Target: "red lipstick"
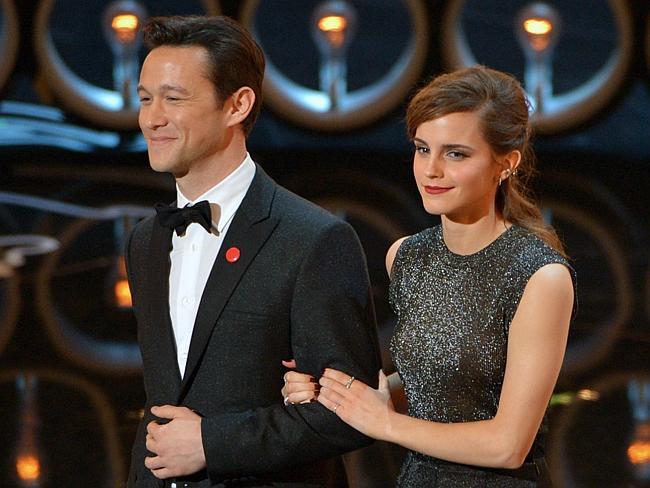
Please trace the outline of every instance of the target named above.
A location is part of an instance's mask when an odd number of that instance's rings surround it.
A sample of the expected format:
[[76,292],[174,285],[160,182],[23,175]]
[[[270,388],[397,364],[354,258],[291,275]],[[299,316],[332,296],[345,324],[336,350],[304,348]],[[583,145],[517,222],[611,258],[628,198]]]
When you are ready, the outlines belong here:
[[454,187],[446,187],[432,186],[426,185],[425,184],[424,189],[427,194],[430,194],[435,195],[444,193],[452,189]]

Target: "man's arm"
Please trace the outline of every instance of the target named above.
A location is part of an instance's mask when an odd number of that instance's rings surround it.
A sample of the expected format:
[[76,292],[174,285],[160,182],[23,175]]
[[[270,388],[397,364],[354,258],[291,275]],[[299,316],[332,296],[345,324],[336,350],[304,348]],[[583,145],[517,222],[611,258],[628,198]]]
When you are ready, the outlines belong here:
[[[294,290],[291,311],[291,339],[293,352],[299,369],[318,377],[326,366],[340,369],[376,387],[380,358],[369,280],[364,256],[356,234],[348,224],[336,221],[322,232],[307,254],[301,266]],[[282,379],[278,377],[278,402],[272,405],[244,412],[224,414],[202,418],[201,429],[208,471],[214,481],[225,475],[248,474],[281,470],[296,465],[334,456],[369,444],[371,440],[349,427],[319,403],[290,406],[284,406],[279,393]]]

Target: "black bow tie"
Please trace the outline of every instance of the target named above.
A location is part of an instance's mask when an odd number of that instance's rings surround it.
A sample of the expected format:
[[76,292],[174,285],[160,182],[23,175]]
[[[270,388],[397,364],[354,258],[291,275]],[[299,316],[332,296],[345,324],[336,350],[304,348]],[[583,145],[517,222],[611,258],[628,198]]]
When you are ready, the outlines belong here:
[[199,223],[209,233],[212,226],[210,205],[207,200],[203,200],[192,205],[181,208],[170,207],[163,204],[156,204],[155,208],[159,221],[162,226],[176,231],[177,235],[181,236],[185,234],[186,228],[193,222]]

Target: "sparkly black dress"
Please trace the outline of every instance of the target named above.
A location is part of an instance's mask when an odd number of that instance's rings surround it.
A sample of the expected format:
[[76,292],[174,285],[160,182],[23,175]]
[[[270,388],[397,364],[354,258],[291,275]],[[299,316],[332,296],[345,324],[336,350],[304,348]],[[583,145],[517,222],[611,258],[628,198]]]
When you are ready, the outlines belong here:
[[[533,234],[518,226],[512,226],[487,247],[472,255],[453,254],[443,242],[441,225],[407,238],[399,248],[393,264],[390,289],[390,303],[399,320],[391,343],[392,357],[405,388],[410,416],[443,423],[487,420],[496,415],[506,364],[508,329],[529,278],[541,267],[550,263],[562,263],[570,268],[566,260],[558,253]],[[547,430],[545,418],[524,466],[518,470],[490,469],[451,463],[413,452],[408,452],[398,480],[398,487],[545,487],[544,438]]]

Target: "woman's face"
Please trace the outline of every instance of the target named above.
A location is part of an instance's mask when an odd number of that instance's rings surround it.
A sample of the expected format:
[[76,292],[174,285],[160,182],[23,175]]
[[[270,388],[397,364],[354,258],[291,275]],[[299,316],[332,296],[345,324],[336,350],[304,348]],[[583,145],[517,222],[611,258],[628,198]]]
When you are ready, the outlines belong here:
[[496,163],[489,144],[485,140],[480,129],[480,118],[473,112],[456,112],[423,123],[418,127],[414,138],[415,152],[413,164],[414,175],[425,209],[428,213],[442,215],[454,221],[462,223],[472,223],[494,211],[496,192],[500,174],[506,167]]

